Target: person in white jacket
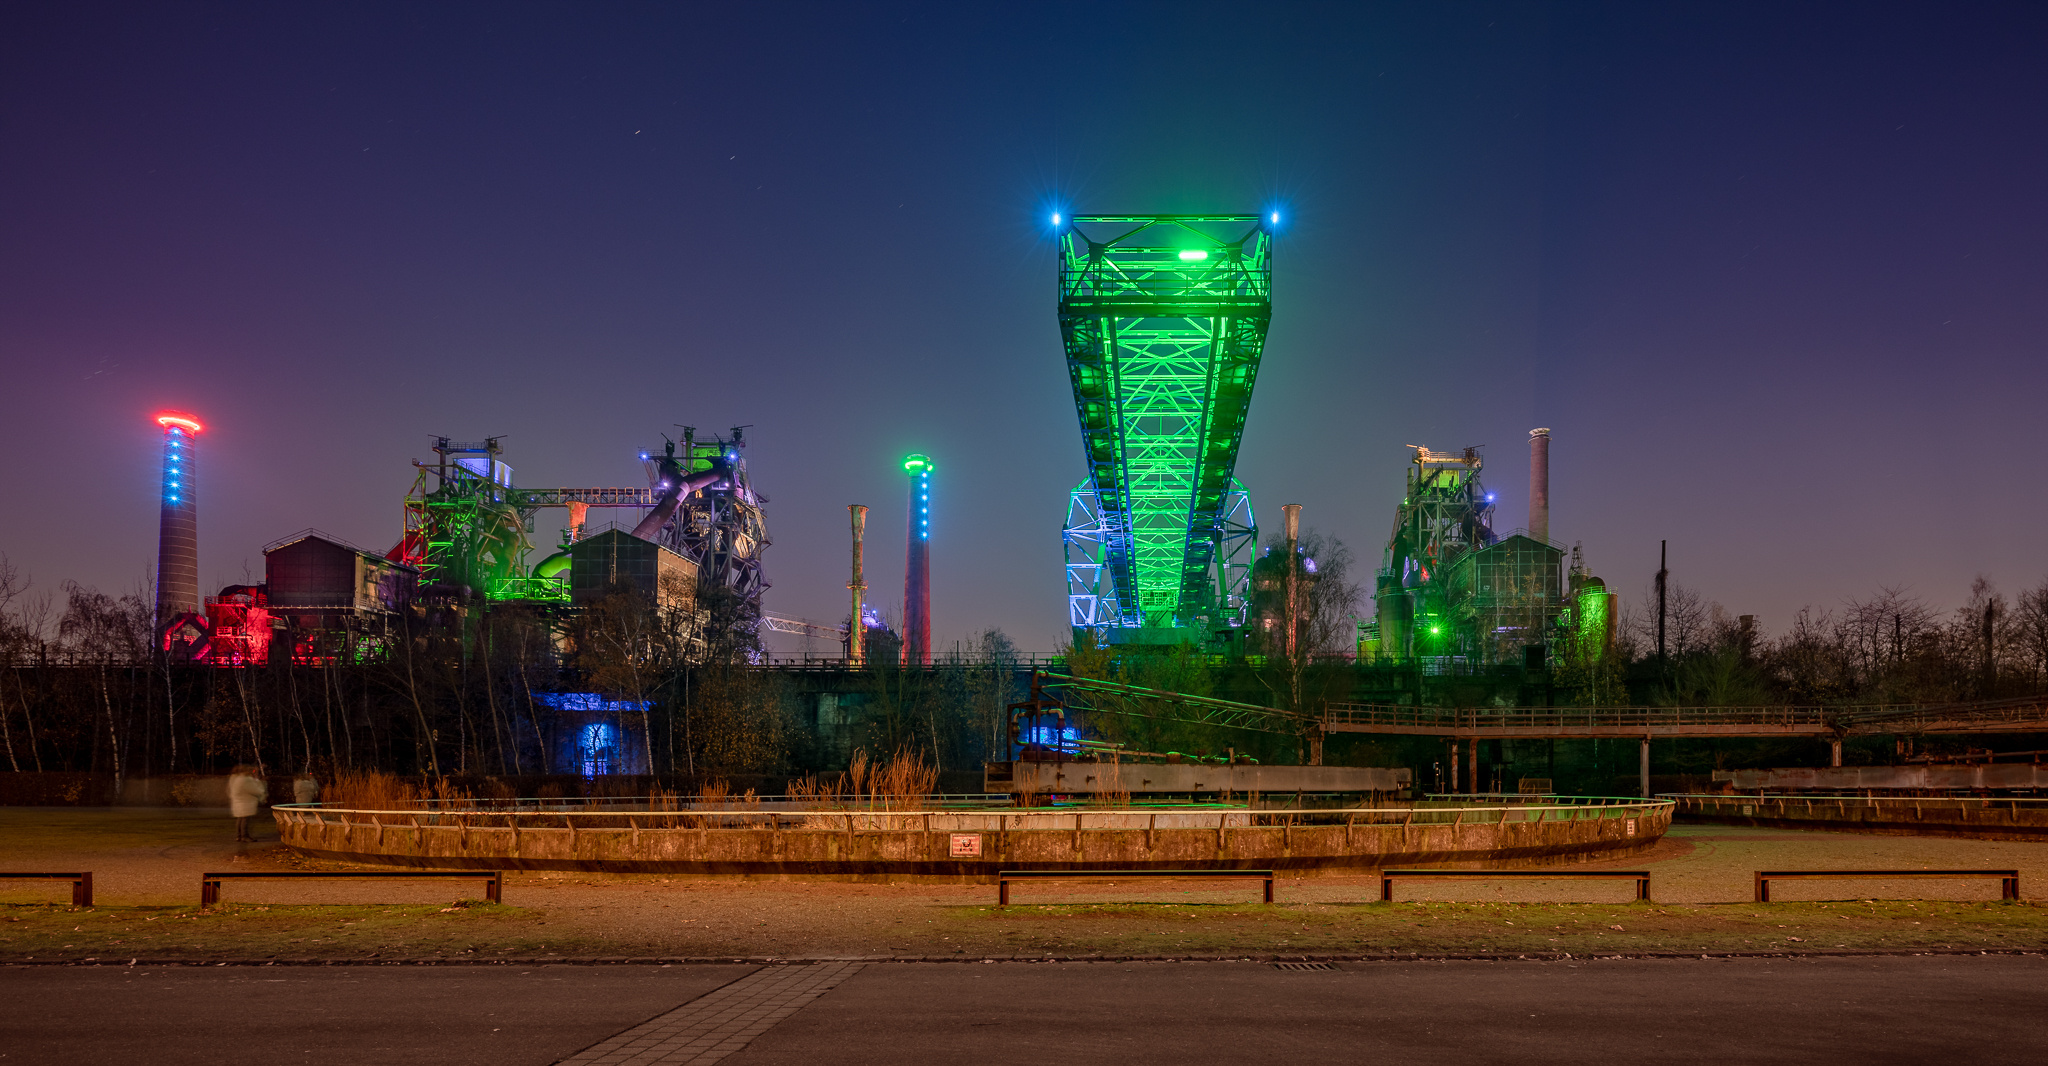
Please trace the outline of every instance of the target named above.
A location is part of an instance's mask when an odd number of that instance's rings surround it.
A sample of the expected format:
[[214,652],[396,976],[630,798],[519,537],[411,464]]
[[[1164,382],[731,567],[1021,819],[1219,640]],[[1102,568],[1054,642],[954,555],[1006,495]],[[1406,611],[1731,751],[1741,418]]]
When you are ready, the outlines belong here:
[[258,814],[260,805],[267,799],[268,791],[265,781],[257,775],[255,767],[244,764],[234,767],[227,783],[227,792],[232,815],[235,821],[237,842],[254,842],[250,829],[250,820]]

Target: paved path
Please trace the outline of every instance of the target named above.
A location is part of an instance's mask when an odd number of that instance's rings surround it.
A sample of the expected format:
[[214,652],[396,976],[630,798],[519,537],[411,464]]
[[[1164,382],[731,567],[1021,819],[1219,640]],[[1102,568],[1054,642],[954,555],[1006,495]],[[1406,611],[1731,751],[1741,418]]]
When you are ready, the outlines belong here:
[[827,962],[809,965],[765,967],[678,1008],[599,1043],[564,1061],[569,1066],[662,1066],[716,1063],[740,1050],[781,1021],[800,1010],[864,966],[856,962]]
[[2048,958],[2037,956],[1350,963],[1330,971],[1283,970],[1256,963],[1022,964],[820,964],[768,967],[310,968],[0,968],[0,1062],[173,1066],[241,1062],[527,1066],[725,1061],[732,1066],[787,1063],[1188,1064],[1275,1061],[1517,1062],[1929,1063],[2048,1060]]

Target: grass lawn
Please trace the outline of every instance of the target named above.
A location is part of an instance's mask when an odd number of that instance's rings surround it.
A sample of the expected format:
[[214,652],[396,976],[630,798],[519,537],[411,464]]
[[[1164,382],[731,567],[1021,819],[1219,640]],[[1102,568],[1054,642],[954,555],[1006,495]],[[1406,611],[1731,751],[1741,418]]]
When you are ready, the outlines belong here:
[[[811,955],[1133,955],[1342,954],[1387,955],[1697,953],[2048,949],[2048,907],[2033,903],[1844,901],[1715,905],[1503,903],[1097,904],[918,906],[824,937],[783,937],[769,953],[789,958]],[[696,930],[672,918],[600,925],[546,910],[461,900],[447,905],[277,905],[225,903],[212,909],[170,906],[72,907],[58,903],[0,905],[0,961],[167,959],[344,959],[751,956],[765,954],[758,939],[731,931]]]

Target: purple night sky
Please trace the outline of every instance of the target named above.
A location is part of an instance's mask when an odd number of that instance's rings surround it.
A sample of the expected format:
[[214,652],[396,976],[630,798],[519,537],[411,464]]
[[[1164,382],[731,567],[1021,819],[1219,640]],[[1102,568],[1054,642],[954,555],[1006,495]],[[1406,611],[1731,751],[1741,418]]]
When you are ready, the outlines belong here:
[[381,551],[397,539],[410,459],[430,457],[429,438],[500,435],[522,486],[639,484],[637,455],[681,422],[711,431],[748,423],[753,480],[770,498],[769,611],[835,623],[845,614],[846,504],[868,503],[871,600],[900,611],[907,451],[936,459],[932,560],[935,651],[990,625],[1041,653],[1065,636],[1059,538],[1067,492],[1085,472],[1055,317],[1050,211],[1280,211],[1274,321],[1238,469],[1269,526],[1285,502],[1377,566],[1411,444],[1486,447],[1503,530],[1524,524],[1528,428],[1553,428],[1552,532],[1630,599],[1640,597],[1669,538],[1673,578],[1780,633],[1794,612],[1900,584],[1947,608],[1980,572],[2009,592],[2048,576],[2040,411],[2048,376],[2048,9],[2035,5],[1540,4],[482,5],[11,4],[0,20],[0,347],[11,399],[0,549],[47,590],[66,578],[120,592],[144,583],[155,558],[158,409],[185,408],[205,419],[199,477],[202,589],[261,574],[263,544],[309,525]]

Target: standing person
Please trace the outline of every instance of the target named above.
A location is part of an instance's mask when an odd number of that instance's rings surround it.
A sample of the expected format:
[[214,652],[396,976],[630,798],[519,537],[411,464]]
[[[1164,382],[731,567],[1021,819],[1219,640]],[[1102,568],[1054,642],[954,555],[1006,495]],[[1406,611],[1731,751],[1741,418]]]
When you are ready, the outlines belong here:
[[267,786],[261,777],[257,776],[255,767],[240,763],[232,771],[227,784],[227,793],[236,830],[236,842],[253,842],[254,838],[249,828],[250,820],[258,814],[260,805],[267,797]]
[[294,779],[293,788],[295,802],[299,804],[312,804],[319,801],[322,793],[321,787],[316,777],[311,772],[303,772]]

